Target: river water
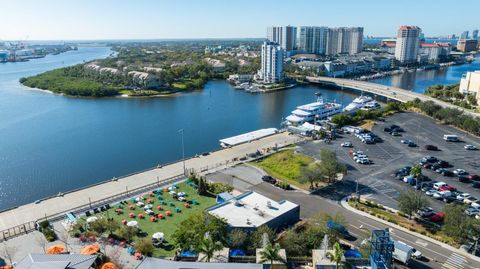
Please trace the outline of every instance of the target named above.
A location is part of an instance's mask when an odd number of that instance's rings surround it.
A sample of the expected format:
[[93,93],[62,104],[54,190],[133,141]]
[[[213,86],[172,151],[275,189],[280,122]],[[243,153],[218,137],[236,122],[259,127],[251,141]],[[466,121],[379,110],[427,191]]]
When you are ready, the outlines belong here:
[[[89,47],[80,47],[78,51],[72,51],[27,62],[0,64],[0,209],[31,202],[47,196],[92,184],[154,166],[159,163],[168,163],[182,158],[180,129],[184,129],[186,157],[219,148],[219,139],[262,128],[279,127],[282,118],[297,106],[315,100],[314,93],[320,91],[325,99],[347,104],[356,97],[348,91],[337,91],[310,85],[302,85],[289,90],[253,95],[234,89],[225,81],[210,81],[203,90],[168,97],[147,99],[108,98],[102,99],[72,98],[55,95],[42,91],[28,89],[17,82],[19,78],[39,73],[56,68],[94,59],[107,57],[111,52],[109,48]],[[400,79],[387,78],[379,82],[386,84],[410,80],[416,92],[427,83],[455,82],[465,70],[480,69],[476,64],[434,71],[433,75],[423,74]]]

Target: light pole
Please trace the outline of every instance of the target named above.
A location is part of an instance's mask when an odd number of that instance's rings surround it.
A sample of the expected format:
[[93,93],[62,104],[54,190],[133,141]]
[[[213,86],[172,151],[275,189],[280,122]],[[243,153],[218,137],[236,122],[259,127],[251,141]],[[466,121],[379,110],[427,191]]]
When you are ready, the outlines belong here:
[[182,149],[182,157],[183,165],[184,175],[186,172],[185,157],[184,140],[184,129],[177,130],[179,131],[177,132],[181,133]]

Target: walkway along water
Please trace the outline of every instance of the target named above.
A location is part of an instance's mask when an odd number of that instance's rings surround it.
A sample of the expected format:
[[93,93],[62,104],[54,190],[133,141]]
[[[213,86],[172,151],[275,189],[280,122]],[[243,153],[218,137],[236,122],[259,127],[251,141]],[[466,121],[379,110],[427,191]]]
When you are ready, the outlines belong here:
[[[66,212],[82,212],[88,209],[111,203],[128,197],[137,195],[152,189],[184,179],[183,162],[179,161],[168,165],[158,167],[120,178],[116,178],[106,182],[43,200],[37,204],[28,204],[9,210],[0,212],[0,241],[31,231],[34,227],[33,222],[44,219],[55,220],[62,218]],[[208,173],[241,163],[240,159],[258,151],[265,155],[275,151],[272,149],[281,148],[299,142],[302,138],[283,132],[271,136],[237,146],[216,151],[206,156],[195,157],[185,160],[187,170],[199,173]]]

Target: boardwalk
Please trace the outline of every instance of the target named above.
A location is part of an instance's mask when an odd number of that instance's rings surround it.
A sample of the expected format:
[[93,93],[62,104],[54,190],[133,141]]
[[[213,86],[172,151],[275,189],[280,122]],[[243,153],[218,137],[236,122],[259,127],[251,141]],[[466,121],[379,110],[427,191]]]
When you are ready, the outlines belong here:
[[425,95],[400,88],[374,83],[370,82],[336,78],[326,77],[307,77],[306,79],[311,83],[316,83],[326,85],[334,85],[332,86],[347,88],[370,93],[375,95],[382,96],[389,99],[394,100],[401,102],[406,102],[411,101],[417,98],[423,101],[432,101],[441,106],[447,108],[454,108],[462,111],[466,114],[476,117],[479,117],[480,115],[471,111],[439,100]]
[[[113,196],[126,194],[126,192],[144,186],[154,185],[167,179],[183,174],[183,163],[180,161],[163,167],[148,170],[118,179],[68,193],[61,197],[55,197],[44,200],[38,204],[27,204],[11,210],[0,212],[0,231],[6,230],[18,225],[38,220],[45,217],[63,213],[83,205],[87,206],[91,203],[108,199]],[[186,160],[186,165],[187,169],[193,169],[197,171],[211,171],[216,169],[220,169],[233,164],[233,159],[243,157],[258,150],[262,151],[268,148],[279,147],[292,144],[299,141],[299,137],[284,132],[260,139],[252,142],[239,145],[234,147],[213,152],[209,155],[193,158]]]

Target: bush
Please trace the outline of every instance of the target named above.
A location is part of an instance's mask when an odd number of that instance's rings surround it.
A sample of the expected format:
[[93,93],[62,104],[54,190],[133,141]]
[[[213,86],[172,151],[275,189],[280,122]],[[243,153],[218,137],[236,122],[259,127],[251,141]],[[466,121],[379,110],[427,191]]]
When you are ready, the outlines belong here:
[[57,237],[54,231],[55,230],[49,229],[51,228],[47,228],[42,231],[42,233],[43,233],[45,237],[48,242],[52,242],[56,240]]

